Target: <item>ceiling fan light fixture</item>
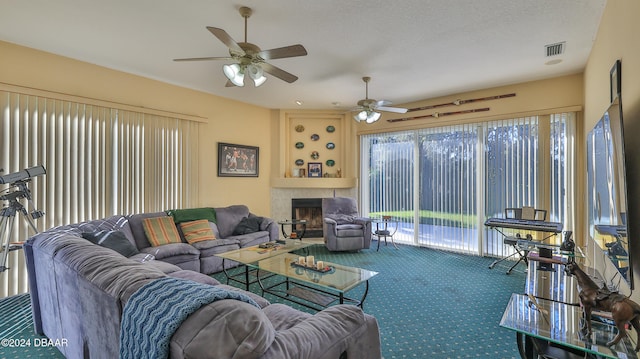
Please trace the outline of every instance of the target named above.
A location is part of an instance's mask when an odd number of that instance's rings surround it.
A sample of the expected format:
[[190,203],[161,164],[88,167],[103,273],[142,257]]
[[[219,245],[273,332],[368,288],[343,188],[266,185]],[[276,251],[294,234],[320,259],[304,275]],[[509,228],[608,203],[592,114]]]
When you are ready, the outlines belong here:
[[263,68],[257,65],[252,64],[248,66],[247,67],[247,71],[249,75],[254,81],[255,86],[257,87],[261,85],[265,82],[267,78],[263,75]]
[[381,116],[381,113],[375,111],[371,111],[368,115],[365,121],[369,124],[373,123],[379,120]]
[[367,119],[367,112],[363,110],[364,111],[361,111],[355,115],[353,116],[355,121],[359,122],[364,121]]
[[226,77],[235,85],[240,87],[244,86],[244,72],[239,64],[226,65],[226,63],[223,67],[223,71]]

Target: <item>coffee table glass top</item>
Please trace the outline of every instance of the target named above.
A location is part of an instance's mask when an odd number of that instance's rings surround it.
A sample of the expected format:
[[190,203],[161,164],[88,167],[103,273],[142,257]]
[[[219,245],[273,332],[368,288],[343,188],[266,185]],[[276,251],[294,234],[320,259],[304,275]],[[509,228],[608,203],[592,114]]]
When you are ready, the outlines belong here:
[[[378,272],[326,262],[324,262],[325,266],[329,266],[333,269],[325,274],[314,270],[293,266],[292,263],[297,262],[299,256],[291,253],[284,254],[261,260],[259,262],[251,264],[253,267],[303,282],[329,288],[335,291],[343,293],[368,280],[378,274]],[[322,260],[321,258],[315,258],[315,261]]]
[[272,248],[260,248],[258,245],[239,249],[217,254],[215,256],[235,261],[244,264],[250,264],[270,257],[277,256],[300,249],[301,249],[317,244],[312,242],[307,242],[299,240],[286,240],[284,244],[278,243]]

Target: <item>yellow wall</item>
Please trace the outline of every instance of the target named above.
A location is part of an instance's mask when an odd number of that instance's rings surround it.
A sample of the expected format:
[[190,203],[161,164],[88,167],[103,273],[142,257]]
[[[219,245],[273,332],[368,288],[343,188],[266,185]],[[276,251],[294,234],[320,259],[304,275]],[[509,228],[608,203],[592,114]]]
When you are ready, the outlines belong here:
[[[609,106],[610,98],[609,72],[616,59],[620,59],[622,64],[621,76],[623,117],[625,136],[625,146],[628,177],[627,186],[628,193],[629,239],[632,255],[632,264],[634,268],[634,284],[636,289],[640,287],[640,241],[637,237],[640,232],[640,188],[638,179],[640,175],[640,146],[637,142],[637,137],[640,132],[640,46],[638,46],[638,36],[640,36],[640,23],[636,18],[640,11],[640,2],[633,0],[614,0],[607,3],[591,53],[584,74],[585,92],[585,134],[591,129]],[[632,299],[640,302],[640,295],[637,290],[633,293]]]
[[[43,90],[155,109],[204,117],[207,122],[200,134],[200,198],[195,201],[204,206],[224,206],[234,204],[246,204],[255,214],[270,216],[270,188],[269,181],[271,168],[271,112],[267,109],[242,103],[129,74],[0,41],[0,82]],[[241,178],[217,177],[217,142],[227,142],[260,147],[259,178]]]
[[[450,103],[456,100],[474,99],[516,93],[514,97],[470,103],[458,106],[454,105],[421,111],[409,112],[405,114],[384,113],[380,120],[373,124],[359,124],[357,133],[370,133],[441,126],[450,124],[476,122],[494,119],[512,118],[516,116],[524,116],[554,113],[571,109],[576,112],[581,109],[583,102],[583,84],[582,73],[544,80],[535,81],[462,93],[405,104],[399,106],[409,108],[417,108],[432,105]],[[429,116],[437,112],[444,113],[489,107],[489,111],[420,119],[389,123],[387,119],[396,119],[408,117]]]

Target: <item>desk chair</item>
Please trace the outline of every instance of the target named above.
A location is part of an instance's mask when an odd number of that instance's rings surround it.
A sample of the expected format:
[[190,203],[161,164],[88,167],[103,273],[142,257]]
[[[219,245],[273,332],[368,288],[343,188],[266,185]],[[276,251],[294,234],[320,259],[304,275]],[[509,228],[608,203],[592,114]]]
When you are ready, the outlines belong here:
[[[545,221],[547,212],[541,209],[536,209],[526,206],[521,208],[505,208],[505,218],[512,219],[518,219],[536,221]],[[515,256],[519,256],[518,260],[509,268],[506,274],[510,274],[513,269],[521,262],[523,262],[528,265],[527,254],[528,256],[528,250],[523,250],[518,246],[518,242],[521,238],[519,233],[514,236],[505,236],[503,240],[504,244],[512,246],[515,251],[513,254],[493,262],[489,268],[493,268],[496,264]],[[530,235],[526,235],[528,240],[532,239]]]

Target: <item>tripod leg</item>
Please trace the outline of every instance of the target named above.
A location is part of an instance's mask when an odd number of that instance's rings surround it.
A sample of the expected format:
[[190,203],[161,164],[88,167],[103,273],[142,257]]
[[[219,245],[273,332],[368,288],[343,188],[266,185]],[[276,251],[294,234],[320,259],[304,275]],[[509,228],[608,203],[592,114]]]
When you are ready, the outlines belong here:
[[24,207],[22,207],[20,211],[22,213],[23,217],[27,222],[33,231],[33,232],[37,234],[38,232],[37,228],[35,224],[30,216]]
[[4,272],[5,270],[10,269],[6,266],[10,245],[10,234],[12,233],[13,221],[15,214],[6,210],[9,208],[4,208],[0,214],[0,237],[3,241],[2,261],[0,263],[0,272]]

